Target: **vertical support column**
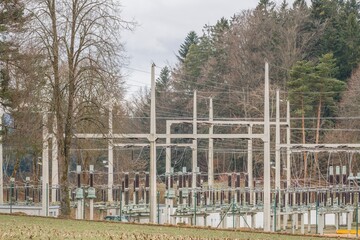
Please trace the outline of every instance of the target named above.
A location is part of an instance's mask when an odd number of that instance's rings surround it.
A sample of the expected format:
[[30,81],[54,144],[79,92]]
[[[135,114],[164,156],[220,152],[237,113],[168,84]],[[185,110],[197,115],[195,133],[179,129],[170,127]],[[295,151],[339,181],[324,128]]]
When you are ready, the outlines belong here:
[[42,122],[43,126],[42,127],[43,148],[42,153],[42,215],[44,216],[48,216],[49,198],[49,157],[48,134],[48,130],[47,126],[48,122],[47,113],[43,111]]
[[[280,175],[280,167],[281,169],[280,162],[280,117],[280,105],[279,90],[277,90],[276,93],[276,122],[275,141],[275,169],[275,188],[278,192],[280,189],[280,180],[281,182]],[[279,195],[279,203],[278,201],[279,207],[281,203],[280,198],[280,193]]]
[[[0,205],[3,204],[3,197],[4,199],[3,192],[3,151],[2,138],[2,134],[0,134]],[[2,108],[0,108],[0,133],[2,130],[2,120],[4,112]]]
[[[171,138],[167,137],[166,140],[166,145],[167,143],[166,150],[165,169],[165,178],[167,182],[166,184],[168,187],[167,191],[169,194],[170,189],[171,177],[172,177],[170,171],[171,173],[171,150],[170,146],[171,142]],[[166,197],[165,200],[165,213],[166,218],[165,219],[165,223],[169,224],[170,222],[170,216],[172,213],[170,206],[171,205],[173,200]],[[167,120],[166,123],[166,134],[171,134],[171,125]]]
[[[287,112],[286,116],[287,122],[286,135],[286,145],[287,143],[286,152],[286,190],[285,199],[286,211],[288,214],[290,210],[288,206],[289,202],[289,190],[291,187],[291,158],[290,145],[291,141],[290,114],[290,103],[291,102],[287,101]],[[289,215],[287,214],[285,215],[284,216],[284,223],[285,221],[287,226],[288,217]]]
[[[209,138],[209,149],[208,156],[209,160],[208,165],[208,185],[209,189],[211,189],[213,188],[214,180],[214,161],[213,142],[213,138]],[[211,126],[210,124],[209,130],[209,134],[213,134],[213,127],[214,127],[212,123],[213,121],[213,103],[212,98],[210,98],[209,111],[209,119]]]
[[305,234],[304,219],[304,213],[301,213],[301,234]]
[[350,232],[352,227],[352,223],[353,215],[351,211],[350,211],[346,213],[347,219],[347,223],[348,237],[350,236]]
[[320,213],[318,219],[319,223],[318,224],[318,231],[319,235],[323,235],[324,233],[324,214]]
[[[276,117],[275,146],[275,193],[278,197],[273,200],[278,202],[275,203],[276,209],[278,205],[280,211],[281,207],[281,197],[282,197],[280,193],[281,183],[281,169],[280,148],[280,98],[279,91],[277,88],[276,93]],[[281,215],[279,214],[278,214],[276,223],[280,226]],[[276,226],[275,225],[274,229],[278,229],[280,227]]]
[[264,140],[263,138],[264,146],[264,231],[271,231],[271,193],[270,164],[270,121],[269,86],[269,66],[267,62],[265,64],[265,78],[264,111]]
[[52,173],[51,177],[52,181],[52,187],[51,202],[54,203],[60,200],[59,197],[59,184],[58,165],[58,151],[57,132],[57,121],[56,116],[54,116],[53,125],[52,147]]
[[113,118],[112,114],[113,110],[112,101],[109,106],[109,120],[108,118],[109,130],[108,149],[108,193],[108,202],[113,202],[113,191],[112,193],[113,185]]
[[157,201],[156,196],[157,198],[156,173],[156,117],[155,88],[156,84],[155,83],[155,64],[153,63],[151,67],[151,103],[150,126],[150,134],[149,138],[150,144],[150,211],[149,222],[152,223],[156,223],[156,222],[157,208],[156,210]]
[[[253,171],[253,141],[251,138],[247,140],[248,145],[247,154],[247,160],[248,178],[248,185],[250,193],[250,202],[251,206],[253,203],[255,206],[254,199],[254,190]],[[248,127],[248,134],[251,135],[252,133],[252,125],[251,123]]]
[[339,228],[339,213],[335,213],[335,227],[337,231]]
[[[194,91],[193,114],[193,132],[194,136],[192,152],[192,179],[196,179],[197,160],[197,140],[196,136],[197,132],[197,93],[198,92]],[[192,181],[192,189],[195,189],[196,187],[196,181]]]

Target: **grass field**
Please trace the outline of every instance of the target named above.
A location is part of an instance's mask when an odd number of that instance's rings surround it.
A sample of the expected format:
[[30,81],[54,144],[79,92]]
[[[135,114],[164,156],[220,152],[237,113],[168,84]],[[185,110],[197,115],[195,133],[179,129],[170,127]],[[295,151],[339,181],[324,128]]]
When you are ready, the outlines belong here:
[[210,229],[202,229],[186,227],[146,225],[108,222],[96,222],[36,217],[8,215],[0,215],[0,238],[5,240],[12,239],[82,239],[90,240],[91,239],[137,239],[135,240],[151,239],[155,240],[160,239],[176,239],[180,240],[187,239],[290,239],[288,240],[297,239],[327,239],[323,238],[306,236],[297,236],[273,234],[267,234],[259,232],[238,231],[226,231]]

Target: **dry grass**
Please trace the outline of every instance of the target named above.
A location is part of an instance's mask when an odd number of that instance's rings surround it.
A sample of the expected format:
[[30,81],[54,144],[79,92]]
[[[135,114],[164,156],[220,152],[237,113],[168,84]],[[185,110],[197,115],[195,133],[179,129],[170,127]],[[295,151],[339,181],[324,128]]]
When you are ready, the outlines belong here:
[[179,240],[202,239],[293,239],[319,239],[318,237],[285,235],[275,234],[268,234],[259,232],[239,231],[228,231],[209,229],[190,228],[173,226],[162,226],[148,225],[132,224],[109,222],[98,222],[70,220],[49,218],[25,216],[5,215],[0,215],[0,238],[5,240],[12,239],[82,239],[90,240],[93,239],[126,239],[147,240],[170,239]]

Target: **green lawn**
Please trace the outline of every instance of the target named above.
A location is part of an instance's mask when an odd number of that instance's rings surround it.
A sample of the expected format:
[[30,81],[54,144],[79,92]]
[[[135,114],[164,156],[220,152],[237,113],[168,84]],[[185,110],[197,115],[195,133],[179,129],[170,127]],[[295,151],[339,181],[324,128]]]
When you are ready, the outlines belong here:
[[4,215],[0,215],[0,239],[74,239],[135,239],[139,240],[146,239],[201,239],[290,239],[327,239],[307,236],[296,236],[273,234],[268,234],[257,232],[231,231],[225,231],[210,229],[203,229],[180,227],[158,226],[109,222],[96,222],[48,218],[24,216]]

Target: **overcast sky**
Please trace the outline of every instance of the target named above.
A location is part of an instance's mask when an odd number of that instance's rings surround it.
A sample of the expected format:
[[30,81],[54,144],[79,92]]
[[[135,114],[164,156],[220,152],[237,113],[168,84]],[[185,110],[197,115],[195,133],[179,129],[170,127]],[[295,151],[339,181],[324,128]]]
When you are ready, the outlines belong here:
[[[125,32],[121,40],[125,43],[126,52],[129,57],[129,68],[125,70],[129,94],[133,93],[141,86],[150,86],[150,75],[149,72],[152,61],[160,68],[170,64],[173,65],[176,63],[176,54],[188,33],[193,30],[201,35],[204,24],[214,25],[221,17],[229,18],[242,10],[255,8],[259,0],[156,0],[120,0],[123,7],[122,17],[128,20],[134,19],[138,23],[138,27],[132,32]],[[155,70],[159,73],[159,68]]]

